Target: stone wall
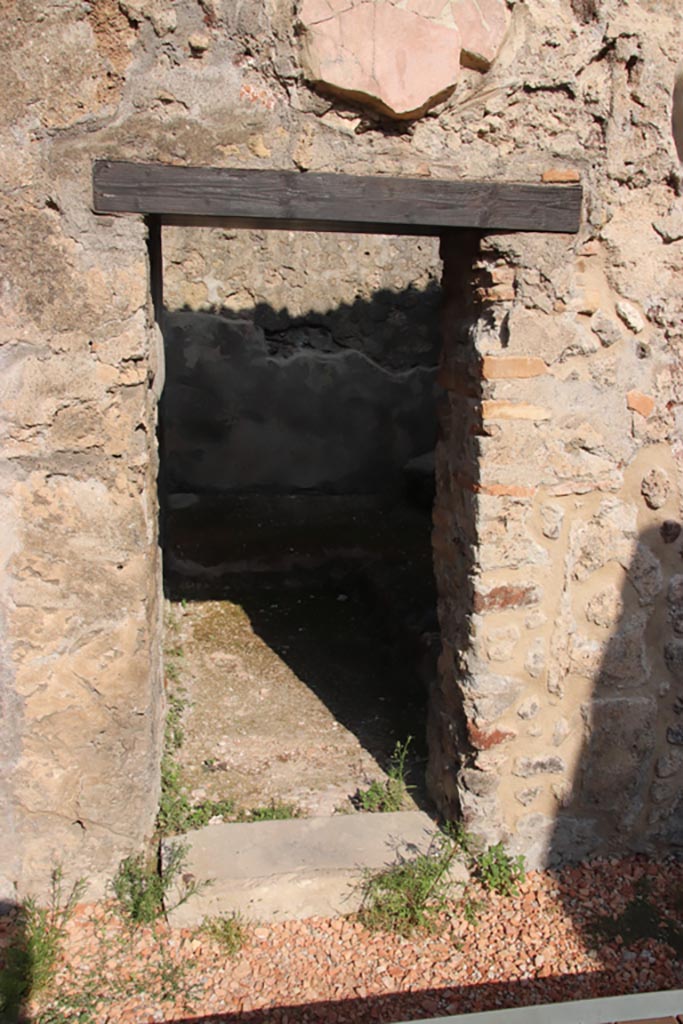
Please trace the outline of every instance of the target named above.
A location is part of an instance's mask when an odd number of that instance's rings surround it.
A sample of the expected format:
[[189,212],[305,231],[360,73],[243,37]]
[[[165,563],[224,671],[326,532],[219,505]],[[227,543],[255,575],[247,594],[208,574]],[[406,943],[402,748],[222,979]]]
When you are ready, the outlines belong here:
[[370,494],[400,488],[402,467],[413,457],[434,449],[436,428],[434,382],[440,344],[438,319],[440,267],[437,239],[303,233],[168,228],[164,233],[166,384],[161,412],[165,477],[169,490],[209,492],[313,490]]
[[[388,5],[431,23],[410,36],[413,48],[436,32],[458,34],[460,65],[444,50],[439,83],[411,80],[411,93],[396,91],[396,70],[430,65],[406,55],[405,36],[385,30],[396,18],[360,7],[391,74],[378,65],[350,91],[341,90],[311,48],[326,11],[294,15],[289,0],[24,0],[6,5],[0,119],[2,194],[2,651],[1,807],[9,824],[0,835],[1,896],[42,887],[55,858],[101,887],[123,854],[139,847],[152,826],[157,794],[161,711],[154,437],[160,342],[151,320],[144,225],[135,218],[94,217],[90,209],[90,162],[97,157],[372,174],[536,181],[580,174],[587,194],[580,237],[489,236],[476,254],[460,239],[448,240],[446,274],[456,291],[445,306],[444,407],[435,538],[445,650],[432,719],[434,784],[482,835],[507,835],[535,860],[613,842],[617,815],[626,845],[680,842],[681,726],[680,522],[681,518],[681,221],[678,164],[669,122],[683,15],[669,0],[495,0],[505,31],[487,55],[466,27],[467,3]],[[175,245],[186,288],[211,276],[212,256],[180,238]],[[367,271],[331,237],[329,251],[353,289]],[[238,280],[259,279],[262,261],[247,243]],[[605,805],[604,777],[621,791],[620,803]],[[477,280],[462,269],[463,259],[477,262]],[[455,601],[457,579],[473,604]]]
[[[443,646],[438,687],[431,706],[431,785],[450,814],[459,814],[486,842],[506,841],[536,866],[606,852],[680,846],[683,839],[680,665],[680,425],[677,421],[676,374],[680,372],[680,328],[657,330],[642,313],[649,299],[634,289],[629,304],[605,284],[601,233],[575,249],[566,239],[483,238],[473,279],[459,238],[445,242],[445,341],[440,379],[447,392],[441,415],[443,440],[438,449],[434,544]],[[523,301],[526,274],[547,282],[562,264],[565,302],[546,284],[547,308]],[[587,288],[595,285],[595,300],[587,303]]]

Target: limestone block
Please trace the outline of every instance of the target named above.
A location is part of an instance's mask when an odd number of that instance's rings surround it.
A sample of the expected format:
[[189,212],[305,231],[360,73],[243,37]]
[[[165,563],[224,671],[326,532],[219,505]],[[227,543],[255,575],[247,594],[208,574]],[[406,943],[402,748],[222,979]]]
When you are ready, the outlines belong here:
[[616,560],[628,564],[634,547],[634,539],[636,535],[636,510],[632,505],[624,503],[616,499],[609,499],[602,503],[598,512],[588,523],[575,523],[571,531],[570,540],[569,562],[572,576],[577,581],[584,581],[597,570],[611,561]]
[[520,635],[518,629],[514,626],[506,626],[492,629],[487,635],[485,641],[486,652],[489,660],[499,662],[508,661],[513,654]]
[[640,541],[629,559],[622,554],[620,561],[627,573],[629,579],[637,593],[641,607],[651,604],[662,589],[663,583],[661,564],[649,547]]
[[524,668],[532,678],[537,679],[543,674],[546,664],[546,643],[543,637],[538,636],[534,639],[528,647],[524,663]]
[[469,711],[469,717],[480,722],[493,722],[518,701],[522,688],[521,683],[513,677],[501,676],[481,669],[465,678],[462,685]]
[[553,697],[562,699],[564,695],[564,683],[569,671],[570,653],[570,642],[576,628],[573,618],[568,594],[565,592],[562,599],[559,614],[556,615],[554,628],[551,638],[549,652],[549,668],[547,678],[547,690]]
[[539,796],[542,791],[541,787],[535,786],[537,787],[527,787],[521,790],[515,791],[515,798],[522,806],[527,807]]
[[667,741],[671,744],[677,746],[683,746],[683,725],[678,725],[667,728]]
[[591,319],[590,324],[591,328],[605,347],[609,347],[622,339],[622,333],[618,325],[612,318],[608,316],[601,310],[597,310]]
[[306,74],[311,81],[353,100],[367,103],[396,118],[415,118],[451,93],[460,76],[461,35],[457,28],[437,24],[412,11],[398,9],[389,2],[365,0],[338,13],[324,0],[304,0],[299,16],[303,29],[303,56]]
[[683,239],[683,210],[675,210],[666,217],[654,221],[652,225],[667,245]]
[[652,509],[659,509],[665,504],[669,496],[671,489],[671,484],[667,473],[662,469],[658,467],[654,467],[646,474],[641,483],[641,492],[648,507]]
[[542,533],[549,539],[557,539],[560,535],[562,525],[564,518],[564,511],[561,506],[554,504],[547,504],[542,506],[540,512]]
[[623,613],[624,605],[620,590],[612,584],[591,597],[586,606],[586,618],[591,622],[605,629],[613,627],[620,619]]
[[513,769],[513,774],[524,778],[542,774],[564,774],[567,768],[565,760],[557,755],[552,755],[548,754],[534,757],[521,757],[516,759]]
[[642,315],[634,305],[624,300],[622,300],[616,303],[616,310],[618,315],[630,330],[637,334],[643,330],[645,325],[645,321]]
[[649,674],[650,668],[645,641],[645,633],[647,618],[645,614],[636,614],[623,621],[619,629],[602,648],[599,680],[603,686],[629,687],[641,686]]
[[672,577],[667,588],[667,602],[668,618],[672,625],[675,633],[678,635],[683,635],[683,575],[677,574]]
[[678,157],[680,163],[683,164],[683,61],[676,68],[673,94],[672,115],[672,131]]
[[[504,568],[512,569],[527,565],[547,565],[549,558],[547,550],[531,538],[529,527],[529,510],[523,502],[513,502],[502,499],[491,499],[499,503],[494,515],[482,522],[479,532],[479,561],[483,571]],[[480,509],[484,500],[480,499]]]
[[529,720],[535,718],[540,711],[540,703],[534,698],[529,698],[522,703],[517,710],[517,715],[524,720]]
[[[556,820],[552,838],[552,845],[548,855],[548,863],[552,865],[578,861],[587,858],[599,847],[600,841],[598,820],[588,817],[576,817],[563,813]],[[565,806],[571,806],[571,792],[567,799]]]
[[683,683],[683,640],[673,640],[666,643],[664,647],[664,656],[666,665],[673,676],[677,683]]
[[590,338],[591,332],[571,317],[558,315],[543,315],[538,312],[518,307],[511,311],[508,323],[510,355],[522,355],[533,356],[543,359],[546,364],[562,363],[573,355],[594,351],[597,347],[595,340]]
[[590,679],[595,678],[600,668],[606,646],[596,641],[581,635],[576,635],[571,638],[569,669],[571,673]]
[[526,867],[533,870],[543,867],[548,861],[552,853],[555,834],[555,823],[553,819],[538,812],[533,812],[522,817],[516,822],[515,831],[509,843],[510,852],[514,854],[519,853],[524,854]]
[[553,729],[552,742],[555,747],[561,746],[570,734],[570,728],[568,720],[562,716],[557,721]]
[[666,779],[676,774],[683,766],[683,749],[674,748],[665,752],[658,760],[655,767],[656,774],[659,778]]

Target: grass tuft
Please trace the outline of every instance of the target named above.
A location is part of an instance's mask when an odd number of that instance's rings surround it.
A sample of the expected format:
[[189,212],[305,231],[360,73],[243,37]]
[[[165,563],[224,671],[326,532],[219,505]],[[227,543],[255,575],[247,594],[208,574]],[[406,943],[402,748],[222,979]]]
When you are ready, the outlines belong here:
[[201,930],[229,956],[234,956],[238,954],[249,939],[250,927],[243,917],[238,912],[227,916],[221,916],[205,919],[201,926]]
[[162,870],[142,854],[125,858],[121,863],[111,884],[113,892],[126,919],[134,926],[151,924],[161,916],[176,908],[209,885],[210,881],[199,882],[194,878],[183,873],[187,848],[181,844],[170,844],[167,848],[166,861]]
[[379,872],[366,875],[362,884],[363,900],[359,916],[362,923],[371,930],[395,932],[406,937],[417,931],[435,932],[439,927],[441,916],[447,909],[449,893],[452,884],[447,871],[459,849],[445,837],[439,837],[432,845],[428,852]]
[[399,811],[403,808],[410,788],[406,781],[406,768],[405,764],[412,737],[409,736],[404,743],[398,741],[391,757],[387,777],[384,781],[374,780],[366,790],[358,790],[353,800],[355,806],[364,811],[374,813],[385,813]]

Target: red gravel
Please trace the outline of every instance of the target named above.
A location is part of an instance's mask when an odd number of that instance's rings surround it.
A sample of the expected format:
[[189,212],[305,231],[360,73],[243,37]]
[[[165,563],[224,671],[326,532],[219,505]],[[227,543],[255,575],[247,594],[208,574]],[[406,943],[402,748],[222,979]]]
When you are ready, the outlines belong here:
[[[108,1024],[141,1024],[149,1022],[238,1022],[278,1024],[340,1024],[363,1021],[387,1022],[514,1006],[683,987],[683,964],[663,941],[643,938],[627,948],[620,936],[608,943],[596,939],[589,926],[598,914],[619,915],[634,896],[634,882],[646,875],[652,887],[647,899],[661,913],[681,922],[683,889],[683,863],[666,862],[656,865],[636,856],[624,860],[598,861],[554,874],[530,872],[517,897],[503,898],[472,888],[472,895],[485,901],[476,925],[467,924],[457,903],[441,934],[410,939],[368,932],[354,919],[311,919],[256,926],[242,951],[230,959],[203,934],[159,925],[129,933],[108,905],[82,905],[71,924],[55,991],[49,1002],[53,1013],[60,1005],[67,1015],[50,1020],[91,1020]],[[73,990],[91,987],[90,1017],[78,1017]],[[36,1007],[25,1019],[40,1021]]]

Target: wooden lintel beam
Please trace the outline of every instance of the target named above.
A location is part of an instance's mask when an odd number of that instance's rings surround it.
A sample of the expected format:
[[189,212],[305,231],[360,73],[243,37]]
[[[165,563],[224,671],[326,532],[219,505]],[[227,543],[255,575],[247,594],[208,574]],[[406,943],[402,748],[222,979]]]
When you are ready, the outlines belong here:
[[94,210],[98,213],[133,213],[159,216],[162,223],[223,224],[236,227],[393,234],[436,235],[453,228],[512,231],[576,232],[579,228],[582,196],[582,187],[487,181],[456,181],[263,170],[176,166],[103,160],[95,162],[93,169]]

